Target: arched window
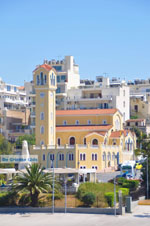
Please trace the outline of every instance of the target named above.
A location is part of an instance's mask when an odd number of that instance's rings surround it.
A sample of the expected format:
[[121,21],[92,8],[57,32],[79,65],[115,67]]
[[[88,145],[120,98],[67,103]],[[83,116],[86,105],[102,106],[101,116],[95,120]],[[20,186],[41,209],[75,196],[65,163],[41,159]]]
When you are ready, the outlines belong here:
[[115,153],[113,151],[112,155],[112,159],[114,162],[115,158]]
[[91,120],[88,120],[87,123],[89,125],[91,125]]
[[75,145],[75,138],[74,137],[70,137],[69,144],[71,145]]
[[63,125],[67,125],[67,121],[65,119],[63,122]]
[[41,126],[40,131],[41,134],[44,134],[44,126]]
[[106,159],[106,154],[107,153],[103,152],[103,161],[107,160]]
[[98,145],[98,140],[97,139],[93,139],[92,144],[93,146]]
[[44,83],[43,72],[41,72],[40,75],[40,85],[44,85]]
[[41,141],[40,144],[43,145],[44,145],[44,141]]
[[86,138],[84,138],[84,145],[86,145]]
[[60,147],[61,142],[60,138],[57,139],[57,143]]
[[44,75],[44,84],[48,83],[47,82],[47,75]]
[[107,156],[108,161],[112,160],[111,159],[111,156],[110,151]]
[[44,120],[44,112],[41,112],[40,115],[40,120]]
[[107,124],[107,120],[103,120],[103,124]]
[[75,123],[75,125],[79,125],[79,120],[76,120]]
[[39,75],[37,75],[37,85],[41,84],[40,83]]

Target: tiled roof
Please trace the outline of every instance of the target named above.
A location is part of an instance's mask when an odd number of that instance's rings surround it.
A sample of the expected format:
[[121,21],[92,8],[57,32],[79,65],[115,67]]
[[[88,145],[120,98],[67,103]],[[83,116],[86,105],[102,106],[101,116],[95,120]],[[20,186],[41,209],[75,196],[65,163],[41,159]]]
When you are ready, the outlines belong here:
[[98,115],[113,114],[117,112],[117,109],[86,109],[82,110],[57,110],[56,113],[57,116],[61,116],[72,115]]
[[57,126],[56,129],[57,133],[59,131],[70,131],[68,130],[76,131],[81,130],[79,131],[84,131],[89,130],[94,132],[95,130],[95,132],[100,131],[107,131],[112,128],[112,125],[110,125],[102,126],[104,125],[100,126],[102,125],[98,126],[91,126],[93,125],[89,126],[90,125],[86,126],[81,126],[77,125],[79,126]]
[[146,119],[130,119],[125,122],[141,122],[145,120]]
[[21,86],[17,89],[22,90],[26,89],[25,88],[24,86]]
[[34,71],[34,73],[37,69],[42,68],[47,69],[45,70],[49,71],[53,68],[51,66],[46,64],[41,64],[43,65],[39,65]]
[[124,132],[122,130],[120,131],[113,131],[110,136],[110,138],[114,138],[121,137]]
[[122,136],[123,133],[125,137],[126,135],[127,137],[128,133],[132,133],[131,132],[130,130],[121,130],[119,131],[113,131],[110,136],[110,138],[117,138]]

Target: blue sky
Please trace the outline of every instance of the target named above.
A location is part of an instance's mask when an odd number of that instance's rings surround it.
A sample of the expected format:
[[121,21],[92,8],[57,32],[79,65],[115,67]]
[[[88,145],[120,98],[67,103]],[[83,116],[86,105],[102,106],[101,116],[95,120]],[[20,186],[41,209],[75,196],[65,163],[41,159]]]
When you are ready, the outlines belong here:
[[81,78],[86,78],[93,79],[97,76],[107,72],[110,77],[115,76],[129,80],[137,78],[150,78],[150,0],[70,0],[5,0],[0,0],[0,76],[5,81],[14,84],[22,85],[24,80],[28,81],[32,79],[32,72],[37,64],[41,64],[44,59],[55,59],[62,58],[66,55],[73,55],[77,64],[79,64]]

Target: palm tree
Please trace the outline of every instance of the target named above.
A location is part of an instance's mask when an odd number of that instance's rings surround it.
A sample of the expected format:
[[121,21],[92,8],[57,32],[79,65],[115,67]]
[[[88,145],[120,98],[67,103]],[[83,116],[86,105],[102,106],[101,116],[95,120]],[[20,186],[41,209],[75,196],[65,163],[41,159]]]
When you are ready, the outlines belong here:
[[13,181],[13,189],[17,192],[19,192],[28,191],[30,195],[31,199],[31,206],[37,206],[38,204],[38,198],[40,193],[42,192],[46,192],[50,191],[52,183],[52,174],[43,172],[44,168],[41,168],[41,166],[35,163],[36,164],[33,164],[28,167],[26,167],[26,171],[28,172],[22,172],[16,176],[15,177]]

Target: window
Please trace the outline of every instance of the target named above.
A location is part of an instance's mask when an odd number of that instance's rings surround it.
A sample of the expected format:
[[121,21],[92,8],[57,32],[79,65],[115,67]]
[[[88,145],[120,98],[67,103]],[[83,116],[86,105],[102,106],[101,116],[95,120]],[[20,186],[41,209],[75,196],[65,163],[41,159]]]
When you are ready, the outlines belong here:
[[97,139],[93,139],[92,144],[93,146],[98,145],[98,140]]
[[125,107],[125,100],[123,103],[123,107]]
[[53,127],[51,125],[51,134],[53,134]]
[[44,83],[43,72],[41,72],[40,75],[40,85],[44,85]]
[[103,161],[107,160],[106,159],[106,154],[107,153],[103,152]]
[[11,91],[11,86],[7,85],[7,91]]
[[67,121],[65,119],[63,122],[63,125],[67,125]]
[[54,161],[54,154],[50,154],[50,160],[53,161]]
[[91,125],[91,120],[88,120],[87,123],[89,125]]
[[45,161],[45,154],[43,154],[43,161]]
[[66,76],[64,75],[61,76],[61,81],[65,82],[66,80]]
[[108,109],[108,103],[104,103],[104,109]]
[[125,90],[123,90],[123,96],[125,96]]
[[62,66],[53,66],[53,69],[54,67],[56,71],[61,72],[62,70]]
[[86,145],[86,138],[84,138],[84,145]]
[[60,81],[60,76],[57,76],[57,83],[61,82]]
[[71,152],[69,155],[69,161],[73,161],[74,157],[74,156]]
[[103,120],[103,124],[107,124],[107,120]]
[[44,145],[44,141],[42,141],[41,140],[40,145]]
[[46,93],[41,92],[40,95],[41,98],[44,98],[45,94]]
[[61,93],[61,88],[59,86],[56,90],[56,93]]
[[80,155],[80,159],[81,161],[85,161],[86,159],[86,154],[85,153],[81,153]]
[[17,90],[17,87],[14,87],[14,92],[18,91]]
[[92,153],[92,161],[97,161],[97,154]]
[[51,85],[55,86],[55,76],[53,72],[50,76]]
[[75,125],[79,125],[79,120],[76,120],[75,123]]
[[44,75],[44,84],[48,83],[47,82],[47,75]]
[[110,151],[107,156],[108,161],[112,160],[111,159],[111,156]]
[[135,112],[138,112],[138,105],[134,105]]
[[96,166],[92,166],[92,169],[96,169],[97,171],[98,167]]
[[127,126],[130,126],[130,122],[127,122]]
[[116,139],[113,139],[113,145],[116,145]]
[[41,134],[44,134],[44,126],[41,126],[40,131]]
[[138,126],[138,122],[137,123],[136,121],[135,126]]
[[57,143],[60,147],[61,142],[60,138],[57,139]]
[[41,112],[40,115],[40,120],[44,120],[44,112]]
[[64,154],[59,154],[59,161],[64,161]]
[[74,137],[70,137],[69,142],[70,145],[75,145],[75,138]]
[[40,83],[39,75],[37,75],[37,85],[41,84]]

